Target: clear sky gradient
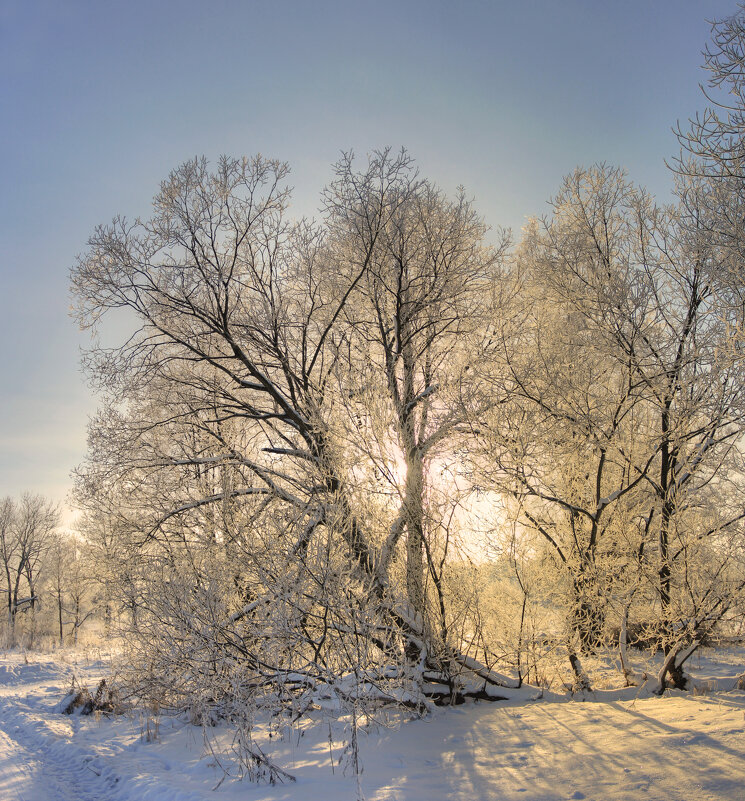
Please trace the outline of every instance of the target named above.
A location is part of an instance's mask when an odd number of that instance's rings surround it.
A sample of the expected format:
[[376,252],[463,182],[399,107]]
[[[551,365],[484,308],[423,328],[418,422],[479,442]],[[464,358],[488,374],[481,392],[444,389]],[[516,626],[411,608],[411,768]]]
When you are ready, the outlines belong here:
[[578,165],[604,161],[626,167],[633,179],[667,201],[672,183],[663,161],[678,151],[671,127],[703,106],[701,52],[709,36],[708,20],[736,12],[735,0],[545,0],[328,2],[324,0],[119,0],[0,0],[0,496],[32,489],[64,502],[71,469],[84,457],[86,420],[96,404],[79,370],[79,348],[88,341],[69,318],[68,271],[96,224],[119,214],[144,216],[161,179],[175,166],[194,155],[264,155],[290,161],[298,214],[312,214],[341,149],[361,154],[386,145],[407,147],[424,173],[450,192],[463,183],[490,225],[520,228],[526,216],[543,214],[563,175]]

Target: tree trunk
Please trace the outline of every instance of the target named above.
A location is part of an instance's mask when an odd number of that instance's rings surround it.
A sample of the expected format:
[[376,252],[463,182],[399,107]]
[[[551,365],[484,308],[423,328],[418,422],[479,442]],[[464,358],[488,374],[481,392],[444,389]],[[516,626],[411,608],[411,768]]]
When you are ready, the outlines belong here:
[[669,654],[671,646],[672,622],[670,618],[671,590],[671,578],[672,574],[670,562],[669,545],[669,531],[673,505],[671,501],[665,500],[662,506],[660,529],[659,535],[660,565],[658,575],[661,612],[661,628],[662,646],[665,654]]
[[603,644],[603,631],[605,623],[606,612],[595,572],[593,568],[590,555],[583,555],[578,569],[572,576],[572,606],[570,618],[572,632],[577,636],[582,654],[592,654]]
[[80,598],[76,596],[75,601],[74,624],[74,644],[77,645],[78,641],[78,634],[79,628],[81,624],[80,619]]
[[407,590],[407,597],[412,609],[424,619],[424,570],[423,547],[424,528],[423,523],[423,469],[421,461],[415,452],[407,457],[407,471],[405,489],[407,540],[406,582]]
[[29,603],[30,607],[28,617],[29,621],[28,632],[28,647],[32,647],[35,638],[36,628],[36,605],[34,585],[30,575],[27,575],[27,579],[29,584],[29,593],[31,599]]
[[59,639],[61,648],[64,644],[63,621],[63,616],[62,597],[61,590],[58,586],[57,595],[58,618],[59,632]]

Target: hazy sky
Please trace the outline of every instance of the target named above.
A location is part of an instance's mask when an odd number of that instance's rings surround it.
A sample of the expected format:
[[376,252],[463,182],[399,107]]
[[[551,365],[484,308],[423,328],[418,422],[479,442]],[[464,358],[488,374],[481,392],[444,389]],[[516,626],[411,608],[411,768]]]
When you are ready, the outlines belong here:
[[0,496],[33,489],[64,501],[70,471],[84,454],[86,418],[96,406],[78,366],[80,349],[87,341],[69,318],[68,271],[95,226],[117,214],[144,215],[162,177],[192,155],[264,155],[290,161],[298,213],[313,214],[319,194],[341,149],[361,154],[382,145],[407,146],[424,174],[450,190],[463,183],[490,225],[520,228],[526,216],[543,213],[562,176],[578,165],[604,161],[626,167],[632,178],[666,201],[672,183],[663,161],[678,149],[670,127],[700,108],[701,53],[710,32],[706,19],[734,13],[735,0],[553,0],[429,1],[221,0],[87,0],[0,0]]

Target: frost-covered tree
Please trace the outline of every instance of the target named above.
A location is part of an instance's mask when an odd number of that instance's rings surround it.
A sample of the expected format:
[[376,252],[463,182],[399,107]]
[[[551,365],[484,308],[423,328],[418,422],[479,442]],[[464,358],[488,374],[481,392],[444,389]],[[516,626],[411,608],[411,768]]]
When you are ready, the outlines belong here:
[[[515,262],[514,274],[524,311],[503,337],[502,365],[491,381],[502,402],[480,430],[495,487],[514,498],[514,513],[522,525],[538,533],[566,578],[570,625],[586,647],[600,643],[605,616],[612,605],[627,609],[641,581],[647,588],[667,651],[675,650],[691,636],[687,615],[677,603],[685,593],[677,561],[683,552],[672,548],[672,538],[705,538],[705,515],[692,520],[689,511],[713,503],[706,487],[731,475],[737,462],[735,447],[743,419],[743,386],[740,362],[730,347],[730,333],[742,324],[729,297],[729,276],[721,265],[722,252],[696,223],[696,186],[682,184],[680,207],[659,209],[617,169],[576,170],[553,201],[553,216],[528,228]],[[735,528],[741,519],[735,508],[722,525]],[[710,597],[713,588],[703,583],[699,591]]]
[[[625,570],[633,563],[640,544],[635,524],[634,498],[638,496],[654,453],[640,454],[634,431],[642,421],[643,388],[634,377],[628,360],[608,352],[607,310],[615,304],[633,316],[632,271],[640,252],[635,220],[651,213],[648,198],[634,191],[620,171],[602,168],[569,175],[554,202],[553,218],[530,223],[512,265],[513,298],[510,315],[497,326],[502,351],[484,376],[498,402],[476,425],[481,449],[485,456],[476,470],[486,484],[511,500],[506,508],[524,532],[533,531],[554,562],[558,593],[554,600],[566,608],[568,644],[573,665],[577,664],[574,649],[593,650],[603,642],[610,599]],[[631,470],[631,458],[640,462]]]
[[388,501],[390,522],[380,556],[380,569],[385,570],[404,542],[407,604],[423,622],[429,637],[438,636],[440,652],[449,642],[443,567],[448,547],[453,548],[443,525],[462,495],[451,478],[447,485],[434,477],[462,443],[466,422],[461,401],[469,396],[475,363],[487,359],[490,348],[488,327],[490,303],[507,238],[501,237],[497,249],[485,244],[486,227],[462,191],[452,201],[408,165],[405,177],[395,188],[399,201],[383,225],[376,222],[379,199],[370,186],[369,173],[356,173],[348,156],[337,166],[337,178],[326,193],[331,237],[342,275],[357,267],[374,224],[379,226],[369,264],[344,314],[350,345],[343,378],[353,429],[349,437],[353,450],[376,471],[392,498]]
[[[708,104],[705,110],[689,120],[687,125],[679,125],[677,131],[684,154],[677,162],[677,168],[686,174],[704,175],[718,179],[736,179],[731,187],[743,182],[745,175],[745,5],[739,3],[736,13],[712,23],[711,39],[704,51],[704,66],[706,73],[706,86],[701,88]],[[689,162],[685,156],[692,156],[694,160]]]
[[[203,159],[180,166],[162,185],[149,221],[119,219],[98,229],[72,275],[81,323],[94,327],[104,314],[123,308],[135,331],[120,348],[91,350],[87,365],[107,397],[91,427],[89,457],[78,473],[78,499],[86,511],[86,529],[114,534],[109,549],[119,595],[127,602],[136,665],[148,665],[148,682],[178,704],[240,702],[248,710],[262,701],[303,705],[325,689],[346,703],[396,701],[419,706],[429,670],[436,680],[465,667],[492,683],[500,681],[460,651],[459,642],[431,624],[427,598],[442,599],[442,586],[431,596],[425,582],[441,580],[443,553],[434,554],[434,527],[425,538],[425,466],[463,419],[454,404],[480,305],[479,293],[497,259],[483,243],[484,228],[462,196],[453,201],[416,176],[407,154],[375,153],[360,173],[344,157],[324,198],[325,214],[319,224],[287,220],[286,165],[260,159],[221,159],[213,173]],[[401,454],[405,473],[381,491],[374,432],[385,432],[381,451]]]
[[71,641],[77,645],[81,626],[97,612],[98,600],[95,591],[95,569],[92,568],[85,544],[74,535],[67,533],[56,532],[52,539],[45,558],[45,568],[47,592],[53,599],[55,610],[55,627],[61,647],[65,641],[65,633],[69,632]]
[[16,644],[16,623],[19,612],[28,612],[31,618],[33,636],[33,618],[38,599],[39,579],[52,538],[53,533],[59,522],[59,510],[55,504],[42,496],[25,492],[18,502],[8,496],[0,501],[0,562],[2,566],[3,580],[2,592],[5,597],[9,643]]

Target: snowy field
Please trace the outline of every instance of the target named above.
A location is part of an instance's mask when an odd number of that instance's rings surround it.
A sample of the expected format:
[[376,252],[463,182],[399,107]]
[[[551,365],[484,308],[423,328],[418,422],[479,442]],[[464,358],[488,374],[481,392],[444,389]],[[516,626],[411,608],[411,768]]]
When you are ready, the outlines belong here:
[[[374,727],[360,736],[360,790],[367,800],[436,801],[443,799],[518,801],[556,801],[568,799],[603,801],[742,801],[745,797],[745,692],[714,690],[702,693],[669,693],[663,698],[634,698],[612,701],[556,701],[483,703],[436,711],[429,719],[404,722],[394,728]],[[229,759],[213,753],[200,728],[162,713],[131,712],[116,718],[67,716],[55,711],[75,676],[92,688],[109,670],[106,663],[79,656],[9,653],[0,657],[0,800],[7,801],[193,801],[216,798],[228,801],[349,801],[358,797],[357,783],[343,752],[343,724],[322,722],[288,730],[279,742],[272,740],[273,754],[298,780],[290,785],[262,786],[238,781],[224,773],[236,769]],[[693,672],[713,677],[742,672],[745,651],[709,653],[692,664]],[[209,730],[214,748],[229,746],[231,731],[220,727]]]

